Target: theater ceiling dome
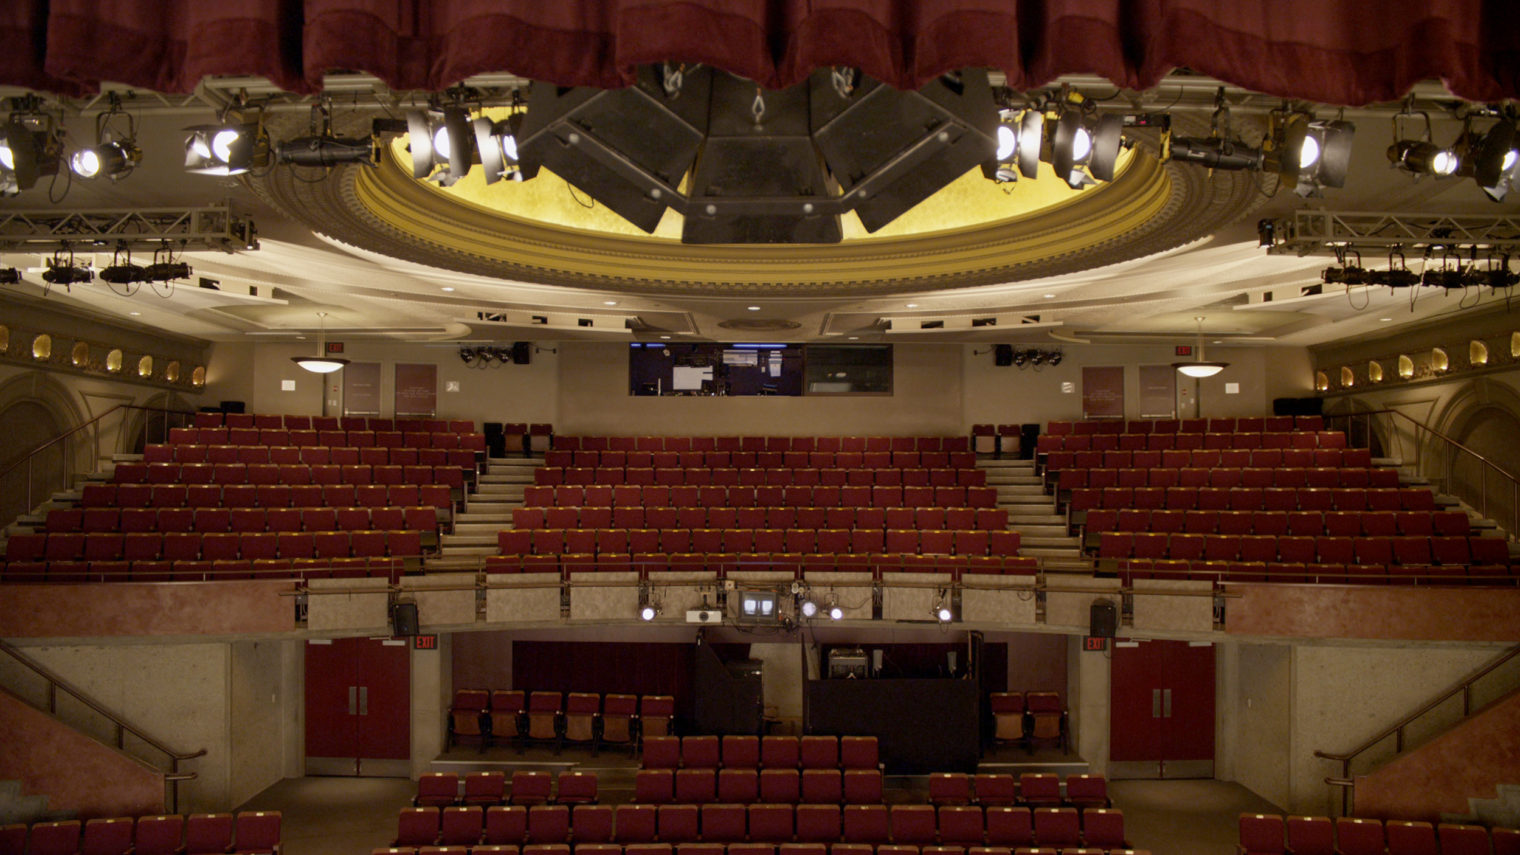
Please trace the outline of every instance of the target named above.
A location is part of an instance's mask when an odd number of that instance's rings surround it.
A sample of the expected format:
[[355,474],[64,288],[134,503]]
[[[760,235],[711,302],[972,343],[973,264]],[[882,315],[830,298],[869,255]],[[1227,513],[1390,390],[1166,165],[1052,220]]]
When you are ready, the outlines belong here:
[[473,173],[448,189],[411,178],[404,139],[383,147],[378,167],[339,166],[327,180],[312,183],[291,170],[275,170],[253,182],[256,191],[284,214],[342,243],[441,268],[509,280],[648,294],[735,296],[744,294],[833,297],[866,296],[960,288],[1069,273],[1150,255],[1194,241],[1246,215],[1265,200],[1251,173],[1206,171],[1157,159],[1154,141],[1143,136],[1121,156],[1114,181],[1074,191],[1041,164],[1041,179],[998,185],[973,169],[871,235],[851,213],[843,219],[844,240],[836,244],[681,244],[681,216],[670,210],[649,235],[545,169],[532,181],[486,183]]

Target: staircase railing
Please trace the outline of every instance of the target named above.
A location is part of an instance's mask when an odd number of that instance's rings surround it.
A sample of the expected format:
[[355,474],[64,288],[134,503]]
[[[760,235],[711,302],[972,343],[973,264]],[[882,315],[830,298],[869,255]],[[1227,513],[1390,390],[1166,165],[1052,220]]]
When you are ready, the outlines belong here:
[[180,762],[204,756],[206,749],[186,753],[176,751],[110,711],[79,689],[71,685],[6,642],[0,640],[0,650],[44,680],[47,685],[46,712],[56,717],[58,713],[58,694],[62,692],[109,722],[113,728],[115,748],[126,753],[126,735],[130,734],[163,756],[165,764],[151,764],[165,777],[167,808],[170,813],[178,813],[178,786],[180,782],[195,779],[198,775],[192,771],[181,771]]
[[1459,721],[1467,719],[1474,711],[1474,689],[1477,682],[1520,655],[1520,646],[1516,646],[1482,667],[1448,690],[1348,752],[1337,753],[1315,750],[1314,757],[1340,762],[1341,766],[1339,777],[1325,777],[1325,783],[1341,790],[1343,815],[1350,816],[1354,808],[1355,779],[1352,773],[1352,763],[1391,736],[1394,741],[1394,757],[1405,752],[1406,734],[1411,728],[1451,699],[1461,696],[1462,709]]
[[[152,415],[160,414],[158,441],[167,441],[171,416],[179,416],[177,427],[187,425],[195,413],[188,411],[128,404],[119,404],[41,444],[10,465],[0,471],[0,480],[24,466],[26,470],[26,495],[29,508],[33,493],[33,486],[36,464],[40,454],[66,441],[83,431],[97,426],[105,419],[118,411],[135,410],[143,411],[150,416],[144,428],[152,428]],[[68,472],[65,468],[63,481],[67,483]],[[146,441],[153,442],[153,436],[149,433]],[[67,467],[67,458],[63,466]]]
[[[1442,482],[1444,492],[1450,492],[1449,475],[1424,472],[1423,454],[1427,444],[1424,438],[1427,435],[1441,442],[1460,459],[1467,458],[1480,464],[1477,509],[1485,519],[1494,519],[1490,506],[1490,498],[1507,491],[1510,498],[1510,513],[1504,530],[1511,540],[1520,535],[1520,477],[1506,470],[1486,457],[1401,411],[1393,409],[1379,409],[1325,417],[1330,422],[1344,421],[1348,439],[1370,439],[1373,416],[1387,416],[1407,422],[1414,430],[1413,464],[1417,472]],[[1491,478],[1496,490],[1490,491]],[[1392,430],[1391,435],[1397,438],[1397,432]]]

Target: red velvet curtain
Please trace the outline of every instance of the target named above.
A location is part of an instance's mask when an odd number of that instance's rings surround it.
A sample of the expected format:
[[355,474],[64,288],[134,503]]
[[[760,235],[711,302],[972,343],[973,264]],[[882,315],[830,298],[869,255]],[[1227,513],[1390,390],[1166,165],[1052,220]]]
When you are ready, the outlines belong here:
[[312,91],[330,70],[365,70],[397,89],[440,89],[476,73],[504,71],[568,85],[624,86],[638,64],[667,60],[708,63],[773,87],[799,82],[815,67],[847,64],[901,88],[915,88],[948,69],[973,66],[1001,69],[1015,89],[1036,86],[1064,73],[1095,73],[1131,89],[1152,86],[1174,67],[1186,67],[1251,89],[1339,105],[1397,99],[1417,80],[1437,76],[1464,98],[1489,101],[1520,96],[1520,5],[1510,0],[931,0],[218,0],[8,0],[0,5],[0,82],[69,93],[94,91],[105,80],[166,91],[186,92],[207,74],[262,75],[293,91]]

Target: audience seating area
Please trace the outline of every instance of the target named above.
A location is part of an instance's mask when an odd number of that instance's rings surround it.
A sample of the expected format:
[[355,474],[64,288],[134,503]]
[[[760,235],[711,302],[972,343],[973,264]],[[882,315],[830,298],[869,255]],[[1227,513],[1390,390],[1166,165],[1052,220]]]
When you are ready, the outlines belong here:
[[885,572],[890,570],[1032,574],[1036,563],[1019,555],[1020,535],[1008,529],[1007,517],[963,437],[600,437],[560,436],[514,515],[514,527],[498,534],[500,554],[487,562],[491,571],[576,572],[677,569],[724,573],[741,569],[790,570],[795,574],[809,568]]
[[240,578],[395,577],[419,566],[424,549],[436,546],[439,532],[484,457],[484,438],[470,422],[198,413],[193,427],[170,429],[170,443],[146,447],[143,461],[118,463],[110,482],[85,484],[77,507],[49,510],[43,531],[11,535],[0,579],[7,581],[177,581]]
[[468,773],[461,778],[457,773],[426,773],[419,778],[417,794],[413,801],[413,806],[426,807],[514,805],[518,806],[595,804],[598,799],[598,779],[595,773],[568,771],[557,774],[541,771],[514,771],[510,779],[510,789],[506,774],[498,771]]
[[[1019,849],[1106,852],[1127,850],[1121,810],[1105,808],[1005,806],[1001,807],[857,804],[687,804],[493,806],[414,807],[402,810],[392,852],[417,852],[424,847],[467,847],[477,852],[484,846],[519,847],[527,855],[531,847],[560,846],[563,850],[537,849],[542,855],[593,845],[609,845],[608,855],[620,848],[659,843],[688,855],[694,851],[678,847],[704,843],[714,855],[750,853],[751,849],[732,850],[738,844],[759,844],[799,855],[839,851],[840,846],[861,846],[844,852],[881,855],[965,855],[969,851],[990,855],[985,846],[1005,855]],[[815,850],[786,850],[791,843],[815,846]],[[625,849],[636,854],[655,850]]]
[[1026,693],[1010,692],[990,692],[988,699],[995,723],[995,738],[1001,742],[1019,742],[1032,747],[1035,740],[1054,740],[1064,751],[1067,747],[1068,729],[1068,712],[1061,700],[1059,693],[1034,691]]
[[1245,813],[1240,815],[1238,855],[1420,855],[1520,855],[1520,829],[1446,823],[1433,825],[1429,822],[1346,817],[1265,815]]
[[30,826],[19,824],[0,826],[0,855],[228,855],[278,855],[281,850],[281,814],[276,811],[247,811],[238,813],[211,813],[89,819],[84,822],[76,819],[37,823]]
[[483,749],[494,742],[510,740],[521,746],[529,740],[551,741],[559,748],[567,742],[591,745],[593,755],[602,745],[635,745],[641,736],[660,737],[668,733],[675,710],[675,698],[667,695],[599,694],[509,690],[463,689],[456,691],[449,713],[447,744],[475,742]]
[[1430,584],[1516,584],[1506,540],[1472,531],[1467,513],[1439,508],[1429,488],[1401,486],[1396,470],[1375,468],[1367,450],[1347,448],[1343,433],[1325,430],[1321,417],[1264,417],[1260,418],[1053,422],[1038,443],[1038,457],[1047,486],[1066,507],[1070,523],[1081,530],[1085,546],[1124,579],[1168,578],[1218,582],[1245,581]]

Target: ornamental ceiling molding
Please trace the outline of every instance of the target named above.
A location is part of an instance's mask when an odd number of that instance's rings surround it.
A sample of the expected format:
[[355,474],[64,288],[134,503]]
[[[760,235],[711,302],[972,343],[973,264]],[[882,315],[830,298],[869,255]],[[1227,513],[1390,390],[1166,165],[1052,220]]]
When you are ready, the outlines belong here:
[[827,245],[700,245],[571,229],[514,217],[457,200],[418,180],[392,158],[386,145],[379,167],[341,166],[319,181],[292,168],[247,179],[253,191],[284,215],[343,243],[408,261],[465,273],[516,281],[646,295],[863,297],[962,288],[1072,273],[1144,257],[1190,243],[1248,215],[1267,201],[1254,172],[1206,171],[1190,165],[1160,162],[1154,154],[1154,140],[1140,140],[1128,165],[1115,180],[1028,215],[959,229]]

